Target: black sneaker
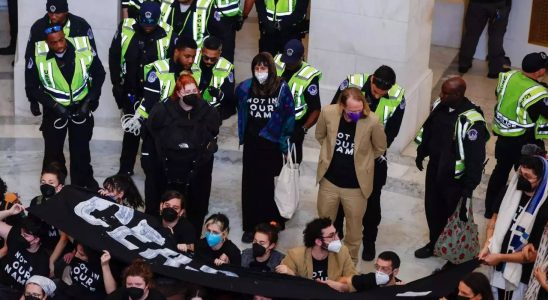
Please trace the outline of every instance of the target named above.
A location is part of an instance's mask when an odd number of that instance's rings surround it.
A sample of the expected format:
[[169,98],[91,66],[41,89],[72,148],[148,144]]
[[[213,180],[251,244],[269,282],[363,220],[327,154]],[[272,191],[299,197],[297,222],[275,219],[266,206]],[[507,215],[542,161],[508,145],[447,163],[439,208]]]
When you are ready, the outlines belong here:
[[9,45],[8,47],[0,48],[0,55],[11,55],[15,54],[15,45]]
[[244,243],[252,243],[254,238],[254,234],[251,232],[244,232],[242,236],[241,241]]
[[459,66],[458,68],[458,72],[462,74],[469,72],[467,71],[472,67],[470,66]]
[[362,253],[362,260],[367,261],[371,261],[375,259],[376,252],[375,249],[375,244],[373,243],[363,243],[364,247]]
[[417,250],[416,250],[414,254],[416,258],[425,259],[423,258],[428,258],[432,256],[433,256],[433,249],[431,245],[429,244],[427,244],[427,245]]

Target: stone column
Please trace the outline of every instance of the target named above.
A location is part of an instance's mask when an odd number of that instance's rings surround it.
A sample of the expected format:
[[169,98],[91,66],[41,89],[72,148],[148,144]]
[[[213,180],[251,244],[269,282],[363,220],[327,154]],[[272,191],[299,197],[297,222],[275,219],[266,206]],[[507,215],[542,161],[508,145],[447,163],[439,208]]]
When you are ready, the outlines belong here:
[[[83,18],[89,23],[92,28],[96,44],[98,49],[98,53],[107,74],[102,90],[99,107],[95,114],[96,119],[118,117],[119,115],[111,90],[108,61],[108,51],[119,21],[119,1],[105,0],[95,0],[93,1],[68,1],[70,13],[74,14]],[[45,15],[46,11],[46,0],[18,0],[19,11],[19,29],[14,70],[14,82],[15,116],[31,116],[28,100],[26,96],[24,75],[26,66],[24,58],[26,46],[30,32],[30,29],[34,22]]]
[[366,72],[371,73],[382,64],[392,67],[397,75],[397,82],[406,89],[407,105],[400,133],[391,147],[391,151],[401,152],[413,138],[429,112],[432,83],[432,72],[428,66],[429,60],[434,0],[347,0],[343,1],[311,1],[311,20],[308,51],[308,61],[324,73],[321,83],[322,104],[328,104],[342,81],[348,74]]

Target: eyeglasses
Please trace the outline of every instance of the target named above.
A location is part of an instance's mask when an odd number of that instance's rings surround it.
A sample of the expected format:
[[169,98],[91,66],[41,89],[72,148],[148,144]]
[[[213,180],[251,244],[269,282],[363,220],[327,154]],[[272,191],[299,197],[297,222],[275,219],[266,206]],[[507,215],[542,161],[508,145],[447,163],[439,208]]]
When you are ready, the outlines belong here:
[[202,57],[204,61],[216,62],[219,59],[216,57],[210,57],[202,54]]
[[374,77],[374,84],[380,89],[385,90],[389,90],[392,86],[393,84],[385,80],[380,78]]
[[44,32],[47,36],[48,35],[52,33],[60,32],[62,30],[62,26],[58,25],[54,25],[56,26],[49,27],[44,30]]
[[332,233],[327,235],[328,236],[321,236],[322,239],[333,238],[335,238],[337,236],[338,232],[336,231]]

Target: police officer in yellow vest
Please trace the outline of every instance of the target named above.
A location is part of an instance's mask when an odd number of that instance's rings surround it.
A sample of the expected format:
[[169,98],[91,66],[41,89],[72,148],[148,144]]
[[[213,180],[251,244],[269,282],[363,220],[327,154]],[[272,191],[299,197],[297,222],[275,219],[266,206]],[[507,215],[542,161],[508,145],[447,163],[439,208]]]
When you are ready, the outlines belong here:
[[208,30],[213,20],[212,16],[212,11],[214,0],[189,0],[188,3],[190,5],[185,14],[182,26],[178,33],[181,36],[192,38],[195,40],[199,48],[202,46],[204,40],[209,34]]
[[433,109],[423,126],[422,142],[417,149],[416,165],[419,170],[423,171],[423,161],[425,157],[429,157],[425,182],[425,211],[429,232],[429,242],[423,247],[415,251],[415,258],[426,258],[433,255],[433,248],[449,217],[456,209],[458,202],[461,198],[471,198],[474,190],[481,180],[485,157],[485,146],[489,136],[488,130],[480,108],[465,97],[466,85],[465,81],[459,77],[453,77],[443,83],[440,95],[441,102]]
[[[124,19],[120,25],[111,45],[109,52],[110,75],[113,86],[113,94],[118,106],[126,115],[134,113],[143,94],[144,79],[143,74],[145,66],[157,60],[172,57],[172,46],[176,38],[172,33],[171,27],[160,20],[160,4],[148,1],[142,4],[139,19]],[[132,133],[127,132],[124,134],[119,173],[132,175],[140,138]]]
[[[393,69],[388,66],[384,65],[376,69],[373,75],[362,73],[353,74],[348,76],[341,84],[332,101],[332,104],[338,101],[340,92],[348,87],[355,87],[360,88],[366,99],[371,109],[379,118],[383,124],[387,138],[387,146],[389,147],[399,133],[405,109],[405,92],[404,88],[396,84],[396,75]],[[385,185],[387,177],[387,162],[385,156],[381,156],[375,162],[373,189],[371,195],[369,196],[366,211],[363,218],[363,246],[362,259],[368,261],[372,260],[376,257],[375,244],[381,219],[381,207],[380,200],[382,187]],[[343,210],[339,208],[339,212],[334,225],[342,230],[342,224],[344,216]]]
[[256,0],[255,3],[259,21],[260,38],[259,41],[259,52],[268,52],[274,56],[278,53],[282,52],[285,45],[290,39],[297,39],[301,40],[304,36],[304,33],[308,31],[307,26],[306,14],[310,0]]
[[213,0],[211,15],[212,20],[209,24],[208,30],[209,34],[217,37],[222,41],[223,49],[223,57],[233,64],[234,62],[234,56],[236,33],[238,31],[242,28],[243,22],[242,11],[240,7],[240,0]]
[[[93,51],[96,51],[95,41],[92,29],[86,20],[69,12],[67,0],[47,0],[46,5],[46,15],[36,21],[32,26],[30,32],[29,39],[27,43],[25,54],[25,60],[29,60],[29,58],[34,58],[35,52],[35,43],[46,39],[45,30],[53,25],[58,25],[62,26],[66,37],[73,37],[88,36]],[[30,102],[31,113],[36,116],[41,114],[38,102],[27,95]]]
[[219,38],[212,36],[208,36],[204,41],[203,46],[197,55],[194,63],[192,67],[193,76],[198,84],[198,87],[202,94],[202,98],[212,106],[218,108],[223,119],[226,119],[235,113],[234,86],[234,66],[228,60],[221,56],[223,50],[223,46]]
[[492,129],[497,138],[495,149],[495,156],[497,163],[491,175],[487,188],[485,206],[485,218],[491,218],[493,213],[493,204],[498,196],[500,190],[505,187],[511,168],[518,168],[522,145],[534,143],[544,148],[544,141],[548,136],[548,90],[539,81],[545,75],[548,62],[548,56],[543,52],[538,53],[531,53],[525,56],[522,62],[522,71],[515,70],[500,74],[496,91],[497,101]]
[[164,169],[157,163],[158,159],[156,152],[154,138],[143,123],[147,121],[150,112],[155,104],[159,102],[166,101],[172,94],[175,88],[177,78],[182,74],[186,72],[190,73],[197,51],[197,46],[194,39],[182,37],[177,39],[172,58],[156,61],[150,64],[145,67],[145,82],[143,94],[143,98],[133,118],[127,121],[134,124],[126,124],[134,130],[140,131],[142,139],[141,156],[141,165],[145,174],[145,213],[152,215],[158,215],[158,209],[161,195],[165,189]]
[[53,162],[57,162],[65,167],[65,158],[63,154],[63,147],[67,131],[69,136],[70,166],[71,183],[77,185],[97,190],[98,185],[93,176],[93,170],[90,164],[90,155],[89,142],[92,136],[94,121],[91,112],[98,107],[101,88],[105,78],[105,72],[100,60],[92,50],[91,44],[86,36],[66,39],[61,25],[56,25],[46,29],[46,41],[37,42],[35,46],[35,54],[33,59],[28,58],[25,75],[25,88],[28,95],[43,105],[44,111],[42,122],[40,129],[44,138],[44,153],[43,168]]
[[288,84],[294,98],[295,104],[295,127],[291,141],[296,144],[297,160],[299,164],[302,160],[303,152],[303,144],[304,138],[310,128],[316,124],[321,110],[321,105],[319,93],[319,82],[322,76],[321,72],[307,63],[303,61],[304,47],[300,40],[292,39],[285,45],[283,54],[279,54],[274,57],[278,76],[282,77]]

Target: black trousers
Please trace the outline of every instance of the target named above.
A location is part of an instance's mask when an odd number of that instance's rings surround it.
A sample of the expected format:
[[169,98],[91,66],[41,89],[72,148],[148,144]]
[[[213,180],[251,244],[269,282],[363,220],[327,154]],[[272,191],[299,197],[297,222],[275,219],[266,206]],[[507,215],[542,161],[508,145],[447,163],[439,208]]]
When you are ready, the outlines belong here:
[[502,0],[496,3],[480,3],[470,2],[466,13],[465,22],[465,30],[462,38],[459,56],[459,66],[464,67],[470,67],[474,56],[479,39],[486,25],[488,25],[488,57],[489,73],[493,74],[497,74],[502,71],[505,58],[505,52],[503,46],[503,42],[504,36],[508,22],[511,6],[506,4],[507,0]]
[[7,1],[8,7],[8,13],[10,28],[10,47],[11,45],[15,46],[16,45],[18,30],[18,7],[17,0],[9,0]]
[[246,232],[253,232],[256,225],[266,222],[276,221],[284,228],[285,219],[280,216],[279,211],[274,200],[274,177],[279,175],[283,164],[281,151],[278,144],[269,141],[260,137],[250,138],[246,137],[243,154],[242,191],[242,216],[243,230]]
[[[68,135],[70,158],[70,166],[71,184],[95,190],[98,190],[98,183],[93,177],[93,170],[90,161],[91,161],[89,143],[92,137],[94,122],[93,116],[89,116],[83,124],[76,124],[69,120],[66,126],[61,129],[56,129],[54,126],[57,116],[51,111],[45,108],[44,115],[40,129],[44,139],[44,152],[43,167],[53,162],[59,162],[66,172],[65,162],[66,162],[63,150],[65,140],[68,131]],[[64,122],[58,121],[58,127]]]
[[166,189],[166,179],[165,177],[162,163],[159,158],[156,149],[154,139],[143,125],[143,130],[145,130],[142,134],[141,163],[145,176],[145,186],[144,190],[145,198],[145,213],[154,216],[159,216],[160,199],[162,194]]
[[133,172],[137,154],[139,149],[140,140],[140,136],[136,136],[132,133],[124,132],[122,144],[122,149],[120,159],[120,169],[119,169],[121,173]]
[[[372,192],[367,201],[367,208],[362,220],[363,228],[363,244],[374,245],[378,234],[378,227],[381,221],[381,194],[383,186],[386,184],[387,174],[387,162],[382,160],[375,160],[375,166]],[[339,233],[343,233],[343,222],[345,215],[341,205],[340,204],[334,225]]]
[[433,247],[444,228],[450,215],[454,212],[457,206],[458,202],[462,196],[462,189],[459,183],[451,178],[444,178],[445,174],[438,174],[439,169],[437,160],[430,159],[426,170],[425,189],[425,211],[427,222],[429,229],[429,245]]
[[259,42],[259,52],[269,52],[273,56],[279,53],[282,53],[285,45],[289,40],[294,39],[302,40],[302,37],[300,33],[284,32],[273,34],[269,34],[265,33],[261,30]]

